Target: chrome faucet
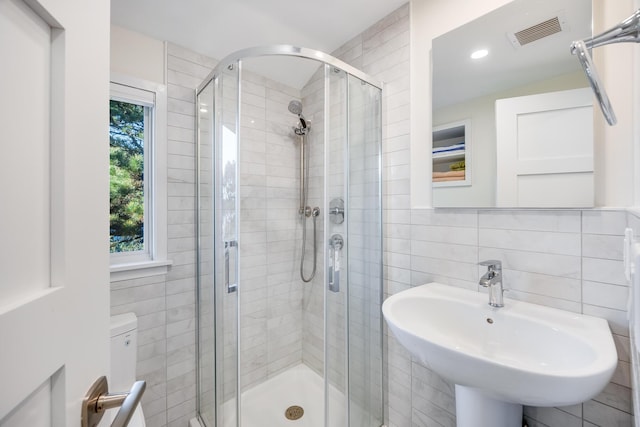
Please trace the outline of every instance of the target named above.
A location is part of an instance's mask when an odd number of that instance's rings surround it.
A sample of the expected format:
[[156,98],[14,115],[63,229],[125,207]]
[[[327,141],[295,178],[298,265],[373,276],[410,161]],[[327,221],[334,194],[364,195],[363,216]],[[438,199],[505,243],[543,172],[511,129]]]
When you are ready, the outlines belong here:
[[493,307],[504,307],[503,296],[504,290],[502,280],[502,268],[501,261],[497,260],[487,260],[479,263],[479,265],[486,266],[488,270],[480,279],[479,283],[481,286],[489,288],[489,305]]

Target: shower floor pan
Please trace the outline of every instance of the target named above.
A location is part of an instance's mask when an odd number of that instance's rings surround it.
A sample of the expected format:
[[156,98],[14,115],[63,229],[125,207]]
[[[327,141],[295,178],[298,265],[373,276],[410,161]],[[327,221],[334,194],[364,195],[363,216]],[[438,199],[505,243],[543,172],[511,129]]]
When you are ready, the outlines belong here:
[[[324,395],[323,378],[304,364],[300,364],[287,370],[268,380],[242,393],[242,427],[324,427]],[[330,389],[331,395],[329,409],[331,421],[327,425],[334,426],[346,426],[344,394],[332,387]],[[287,410],[291,408],[290,415],[296,416],[300,414],[299,409],[291,407],[300,407],[304,412],[300,418],[293,420],[288,419],[286,415]],[[235,402],[226,402],[230,407],[228,413],[232,413],[232,406]],[[232,427],[234,423],[231,419],[224,427]]]

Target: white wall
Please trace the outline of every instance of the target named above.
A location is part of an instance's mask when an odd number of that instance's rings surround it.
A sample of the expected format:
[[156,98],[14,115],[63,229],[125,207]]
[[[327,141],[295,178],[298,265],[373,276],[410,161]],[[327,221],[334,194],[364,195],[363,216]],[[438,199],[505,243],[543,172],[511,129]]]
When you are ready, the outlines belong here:
[[[430,55],[432,39],[509,2],[505,0],[489,0],[481,2],[468,2],[461,0],[411,0],[411,80],[412,89],[411,110],[411,174],[412,182],[411,187],[412,207],[416,208],[432,206],[431,186],[424,184],[431,182],[431,165],[429,161],[431,149],[431,72]],[[633,76],[638,74],[633,68],[633,52],[639,50],[640,46],[627,44],[602,47],[595,50],[596,63],[619,119],[618,125],[612,128],[606,125],[599,111],[595,108],[595,146],[596,206],[632,206],[634,202],[633,173]],[[617,23],[631,14],[634,9],[634,0],[623,0],[615,2],[596,0],[594,4],[594,31],[598,32]]]
[[117,26],[111,25],[111,47],[110,51],[111,59],[111,72],[118,73],[163,84],[166,82],[165,69],[165,43],[135,32]]
[[[618,119],[618,124],[612,127],[608,126],[598,108],[594,108],[595,182],[595,190],[596,206],[631,206],[638,202],[634,197],[633,180],[634,176],[633,149],[634,132],[633,123],[634,97],[633,86],[638,84],[639,69],[634,67],[634,51],[636,56],[640,55],[640,45],[627,43],[610,45],[594,49],[593,54],[595,63]],[[639,5],[632,0],[618,0],[614,2],[603,0],[595,0],[593,4],[594,12],[594,32],[599,33],[615,25],[632,13]]]

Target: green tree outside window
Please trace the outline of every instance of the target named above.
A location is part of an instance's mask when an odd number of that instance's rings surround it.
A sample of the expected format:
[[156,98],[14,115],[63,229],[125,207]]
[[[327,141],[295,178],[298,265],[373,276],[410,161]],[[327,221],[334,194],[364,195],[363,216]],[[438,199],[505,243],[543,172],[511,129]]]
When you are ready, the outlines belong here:
[[110,252],[144,251],[144,138],[145,126],[144,119],[145,107],[127,102],[111,100],[110,105]]

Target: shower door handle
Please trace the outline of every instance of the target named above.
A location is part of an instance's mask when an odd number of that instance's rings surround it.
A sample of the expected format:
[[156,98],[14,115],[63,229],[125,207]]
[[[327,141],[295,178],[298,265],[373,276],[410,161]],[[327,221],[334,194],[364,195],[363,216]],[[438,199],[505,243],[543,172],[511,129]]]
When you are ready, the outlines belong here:
[[[225,286],[227,293],[232,293],[237,291],[237,283],[230,283],[230,252],[231,248],[237,248],[237,241],[233,240],[224,242],[225,270],[224,272]],[[237,249],[236,251],[236,258],[237,256]],[[234,261],[234,266],[236,264]]]
[[334,234],[329,241],[329,245],[331,249],[330,262],[328,274],[328,286],[330,291],[335,292],[340,292],[340,261],[341,251],[344,244],[344,240],[342,236],[338,234]]

